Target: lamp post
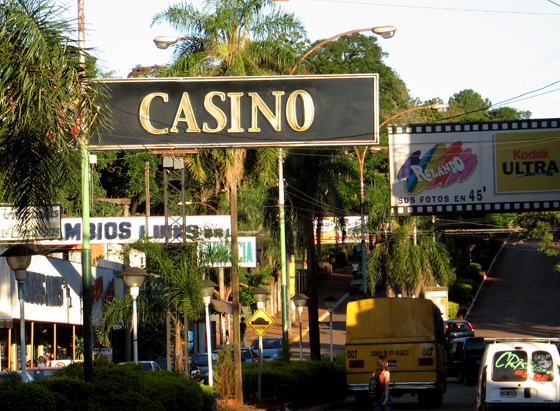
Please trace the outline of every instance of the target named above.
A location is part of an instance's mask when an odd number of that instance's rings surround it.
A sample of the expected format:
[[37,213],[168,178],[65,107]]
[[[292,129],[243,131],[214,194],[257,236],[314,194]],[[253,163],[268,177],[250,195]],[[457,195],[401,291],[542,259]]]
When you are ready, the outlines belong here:
[[[258,287],[250,291],[257,304],[257,309],[263,309],[266,301],[270,292],[263,288]],[[258,340],[259,342],[259,357],[258,380],[258,401],[261,402],[262,388],[262,368],[263,354],[262,335],[259,334]]]
[[[368,289],[367,284],[367,254],[365,249],[366,245],[365,226],[365,207],[364,172],[364,164],[366,152],[368,151],[368,146],[365,147],[362,153],[360,153],[357,146],[353,146],[357,155],[360,172],[360,205],[361,227],[361,243],[362,263],[363,285],[363,291],[364,297],[367,297],[367,293]],[[422,109],[430,109],[440,113],[446,112],[449,108],[449,104],[434,104],[434,105],[414,107],[400,112],[390,117],[379,125],[380,129],[390,121],[395,118],[403,114]]]
[[20,304],[20,349],[21,371],[21,378],[22,382],[26,382],[26,365],[27,361],[26,356],[26,332],[25,321],[24,304],[25,300],[24,285],[27,275],[27,269],[31,262],[32,255],[36,254],[32,249],[25,245],[16,245],[11,247],[0,256],[6,257],[9,267],[14,271],[16,279],[18,283],[18,293]]
[[393,26],[380,26],[370,28],[358,29],[342,33],[327,39],[317,44],[308,50],[292,68],[289,74],[292,75],[296,71],[297,67],[301,62],[303,60],[316,49],[329,42],[344,36],[356,33],[370,31],[381,36],[386,39],[393,37],[397,29]]
[[330,318],[330,354],[331,362],[333,362],[333,331],[332,316],[338,302],[339,301],[335,298],[331,296],[330,296],[326,298],[325,297],[324,302],[328,310]]
[[185,40],[196,41],[201,42],[205,42],[205,40],[201,38],[195,37],[186,37],[166,36],[158,36],[153,40],[157,48],[162,49],[166,49],[173,44],[177,43],[178,41]]
[[126,270],[119,274],[129,288],[133,303],[133,313],[132,317],[133,329],[133,359],[135,364],[138,364],[138,335],[137,330],[138,326],[137,321],[137,299],[139,294],[139,290],[145,280],[150,275],[145,270],[135,267],[128,267]]
[[218,285],[211,280],[207,279],[202,281],[202,292],[205,309],[206,338],[207,342],[207,350],[208,372],[208,381],[209,385],[213,390],[213,370],[212,351],[211,338],[210,315],[209,306],[216,286]]
[[303,307],[305,306],[306,302],[309,298],[305,294],[301,293],[297,293],[292,297],[292,301],[293,301],[297,308],[298,313],[299,317],[299,345],[300,357],[300,361],[303,360],[302,347],[302,319]]

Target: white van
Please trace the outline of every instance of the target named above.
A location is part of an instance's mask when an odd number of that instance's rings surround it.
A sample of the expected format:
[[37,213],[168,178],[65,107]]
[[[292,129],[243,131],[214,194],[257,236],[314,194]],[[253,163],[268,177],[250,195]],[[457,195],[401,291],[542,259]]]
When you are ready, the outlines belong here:
[[510,410],[519,407],[543,407],[558,408],[560,404],[560,395],[559,390],[560,376],[559,372],[560,362],[559,352],[556,344],[560,342],[559,338],[549,339],[515,339],[498,339],[493,343],[487,345],[481,360],[477,386],[477,411],[486,411],[500,409]]

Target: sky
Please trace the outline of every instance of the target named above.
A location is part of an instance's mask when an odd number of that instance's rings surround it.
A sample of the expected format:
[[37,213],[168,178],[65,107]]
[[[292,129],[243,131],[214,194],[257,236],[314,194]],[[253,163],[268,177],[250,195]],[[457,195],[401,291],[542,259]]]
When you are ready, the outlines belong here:
[[[398,29],[392,39],[377,38],[387,56],[385,63],[396,71],[408,87],[411,97],[424,101],[439,97],[445,102],[456,93],[466,89],[473,89],[492,102],[495,108],[505,106],[532,111],[532,118],[560,118],[560,0],[319,0],[289,0],[276,2],[277,7],[295,14],[305,26],[308,36],[312,41],[329,38],[348,31],[377,26],[393,25]],[[114,76],[125,78],[135,65],[147,66],[170,63],[173,49],[161,50],[154,47],[153,38],[162,35],[183,35],[164,24],[151,26],[152,16],[181,0],[85,0],[86,47],[91,48],[105,71],[114,71]],[[67,9],[64,17],[77,19],[77,0],[56,0]],[[201,0],[188,2],[199,7],[203,4]]]

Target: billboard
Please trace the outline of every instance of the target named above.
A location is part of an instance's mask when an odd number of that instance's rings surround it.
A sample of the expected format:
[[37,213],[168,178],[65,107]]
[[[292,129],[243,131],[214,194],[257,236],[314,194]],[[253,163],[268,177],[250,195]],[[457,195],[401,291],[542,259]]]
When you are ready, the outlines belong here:
[[37,233],[35,237],[30,238],[25,236],[21,231],[21,221],[16,220],[15,209],[10,206],[0,206],[0,242],[7,242],[22,241],[32,239],[59,239],[61,235],[61,206],[59,205],[49,206],[48,213],[48,217],[45,226],[40,229],[36,221],[29,221],[27,229],[31,231],[35,225]]
[[390,175],[391,191],[391,214],[396,215],[423,215],[470,212],[495,213],[560,210],[560,119],[536,119],[529,120],[477,123],[453,123],[429,125],[412,125],[389,128]]
[[[348,243],[357,242],[361,242],[361,216],[347,216],[343,217],[324,217],[321,221],[321,244],[336,244],[344,242]],[[314,241],[317,242],[317,227],[318,221],[314,220]],[[341,219],[344,219],[344,231],[341,225]],[[367,217],[364,217],[365,221],[367,224]]]
[[110,102],[109,125],[89,144],[90,151],[114,150],[177,149],[239,147],[296,146],[318,145],[331,146],[373,145],[378,143],[378,117],[379,81],[377,73],[344,75],[277,76],[271,77],[234,77],[115,79],[98,80],[107,88]]

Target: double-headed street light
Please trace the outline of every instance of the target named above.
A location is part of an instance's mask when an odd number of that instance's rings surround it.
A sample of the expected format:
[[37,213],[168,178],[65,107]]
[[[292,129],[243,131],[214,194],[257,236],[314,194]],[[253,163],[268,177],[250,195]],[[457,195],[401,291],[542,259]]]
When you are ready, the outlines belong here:
[[210,315],[209,306],[216,286],[218,285],[211,280],[207,279],[202,281],[202,291],[203,301],[205,308],[206,335],[207,345],[208,376],[209,385],[213,390],[213,372],[212,349],[211,338]]
[[135,364],[138,364],[138,324],[137,303],[137,299],[139,295],[139,291],[145,280],[150,275],[144,270],[137,267],[129,267],[119,274],[129,288],[133,303],[133,312],[132,316],[133,330],[133,359]]
[[13,245],[0,256],[6,257],[9,267],[14,271],[16,279],[18,283],[18,292],[20,304],[20,349],[21,371],[21,378],[22,382],[26,382],[27,373],[26,372],[26,362],[27,364],[26,353],[27,349],[26,344],[26,333],[24,307],[25,299],[24,286],[27,276],[27,269],[31,262],[32,255],[36,254],[32,249],[25,245]]

